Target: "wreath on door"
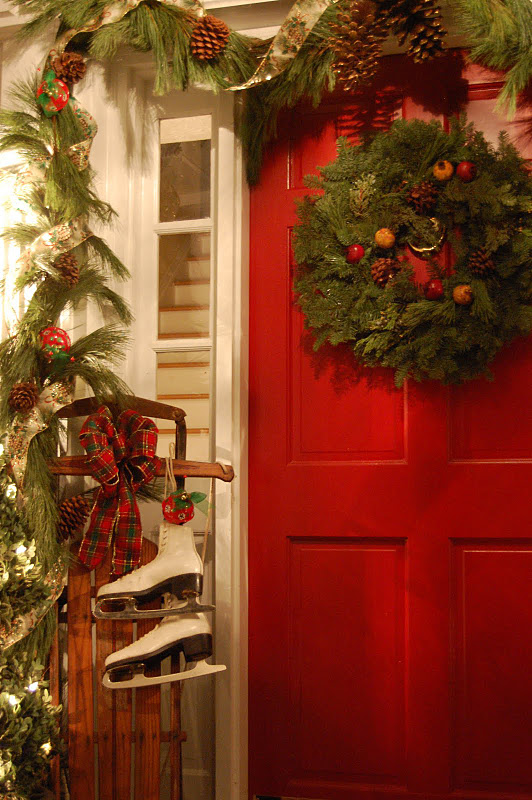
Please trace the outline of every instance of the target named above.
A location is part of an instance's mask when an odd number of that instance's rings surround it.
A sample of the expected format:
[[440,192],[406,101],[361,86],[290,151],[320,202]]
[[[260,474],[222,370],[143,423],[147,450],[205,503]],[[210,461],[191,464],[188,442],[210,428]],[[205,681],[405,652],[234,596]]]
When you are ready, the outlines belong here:
[[356,146],[340,137],[337,158],[305,181],[308,187],[322,191],[305,197],[298,206],[299,221],[295,228],[294,253],[298,266],[295,283],[296,299],[305,314],[305,324],[315,332],[315,350],[327,341],[334,345],[347,341],[362,365],[392,367],[399,387],[408,376],[420,381],[428,379],[457,384],[490,373],[488,365],[504,344],[532,331],[532,182],[525,163],[503,131],[495,149],[473,125],[462,118],[453,122],[448,133],[439,122],[397,120],[390,129]]

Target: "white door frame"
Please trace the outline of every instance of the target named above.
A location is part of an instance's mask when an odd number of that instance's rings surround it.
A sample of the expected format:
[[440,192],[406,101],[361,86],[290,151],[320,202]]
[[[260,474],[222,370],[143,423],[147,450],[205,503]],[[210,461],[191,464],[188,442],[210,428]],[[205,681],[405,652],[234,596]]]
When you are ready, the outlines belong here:
[[[241,148],[234,131],[233,113],[234,95],[193,90],[168,96],[154,106],[151,96],[152,81],[143,84],[146,102],[141,117],[150,106],[156,117],[187,116],[210,113],[213,121],[213,262],[214,306],[212,349],[215,378],[213,460],[233,464],[236,477],[231,484],[216,481],[215,524],[215,661],[227,665],[227,671],[215,677],[216,797],[225,800],[245,800],[247,796],[247,415],[248,359],[248,206]],[[154,232],[153,209],[157,207],[157,162],[153,162],[153,140],[144,150],[152,155],[151,163],[132,162],[130,169],[130,207],[127,263],[132,272],[130,300],[135,317],[132,333],[136,356],[130,359],[125,378],[137,394],[149,397],[154,395],[156,352],[163,349],[157,339],[157,312],[158,304],[156,236]],[[135,84],[143,78],[132,74]],[[202,340],[195,340],[195,346],[201,345]]]

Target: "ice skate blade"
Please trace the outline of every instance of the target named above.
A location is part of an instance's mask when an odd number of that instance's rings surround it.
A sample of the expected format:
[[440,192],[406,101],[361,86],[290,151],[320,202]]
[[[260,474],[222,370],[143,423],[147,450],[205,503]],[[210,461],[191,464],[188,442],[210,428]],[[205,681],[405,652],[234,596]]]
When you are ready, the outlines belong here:
[[[208,664],[204,659],[196,662],[193,668],[182,672],[159,676],[147,677],[142,672],[136,671],[132,666],[130,679],[113,681],[110,676],[113,674],[113,668],[105,672],[102,681],[104,687],[111,689],[125,689],[140,688],[168,683],[176,681],[180,681],[211,674],[226,670],[226,665],[214,665]],[[125,671],[124,667],[120,667],[115,670],[122,673]],[[136,665],[142,669],[144,665]]]
[[[102,598],[97,600],[93,614],[95,618],[104,620],[151,619],[177,615],[213,611],[216,607],[213,605],[198,603],[196,596],[190,596],[183,604],[176,607],[166,608],[138,610],[134,599],[127,597]],[[124,606],[123,608],[115,610],[105,610],[105,606],[114,602]]]

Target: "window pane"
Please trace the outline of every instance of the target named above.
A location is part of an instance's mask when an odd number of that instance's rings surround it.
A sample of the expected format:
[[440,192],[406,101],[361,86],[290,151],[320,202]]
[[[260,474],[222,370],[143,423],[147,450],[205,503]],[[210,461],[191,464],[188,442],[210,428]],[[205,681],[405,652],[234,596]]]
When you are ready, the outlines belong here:
[[211,158],[210,117],[195,117],[172,120],[162,120],[160,124],[160,200],[159,221],[164,222],[206,218],[210,216],[210,162]]
[[[159,353],[157,357],[157,400],[182,408],[186,412],[187,434],[187,459],[199,461],[209,461],[210,421],[210,352],[202,350],[192,351]],[[160,426],[159,445],[159,455],[168,455],[168,446],[175,437],[175,427],[172,422]]]
[[210,234],[206,232],[165,235],[159,237],[159,338],[194,338],[209,336],[210,266]]

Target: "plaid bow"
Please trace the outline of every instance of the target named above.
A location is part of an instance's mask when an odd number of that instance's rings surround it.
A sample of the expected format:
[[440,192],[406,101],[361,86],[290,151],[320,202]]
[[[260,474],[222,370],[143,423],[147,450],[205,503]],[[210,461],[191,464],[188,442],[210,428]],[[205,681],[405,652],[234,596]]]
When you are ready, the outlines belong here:
[[80,545],[79,558],[88,568],[93,568],[101,562],[114,534],[113,561],[113,574],[123,574],[134,568],[140,560],[142,541],[142,533],[139,511],[134,493],[144,484],[150,482],[156,473],[161,461],[155,454],[158,432],[154,422],[131,410],[126,410],[119,415],[116,425],[108,408],[103,406],[85,421],[80,432],[80,441],[87,453],[92,476],[101,484],[91,516],[89,527]]

